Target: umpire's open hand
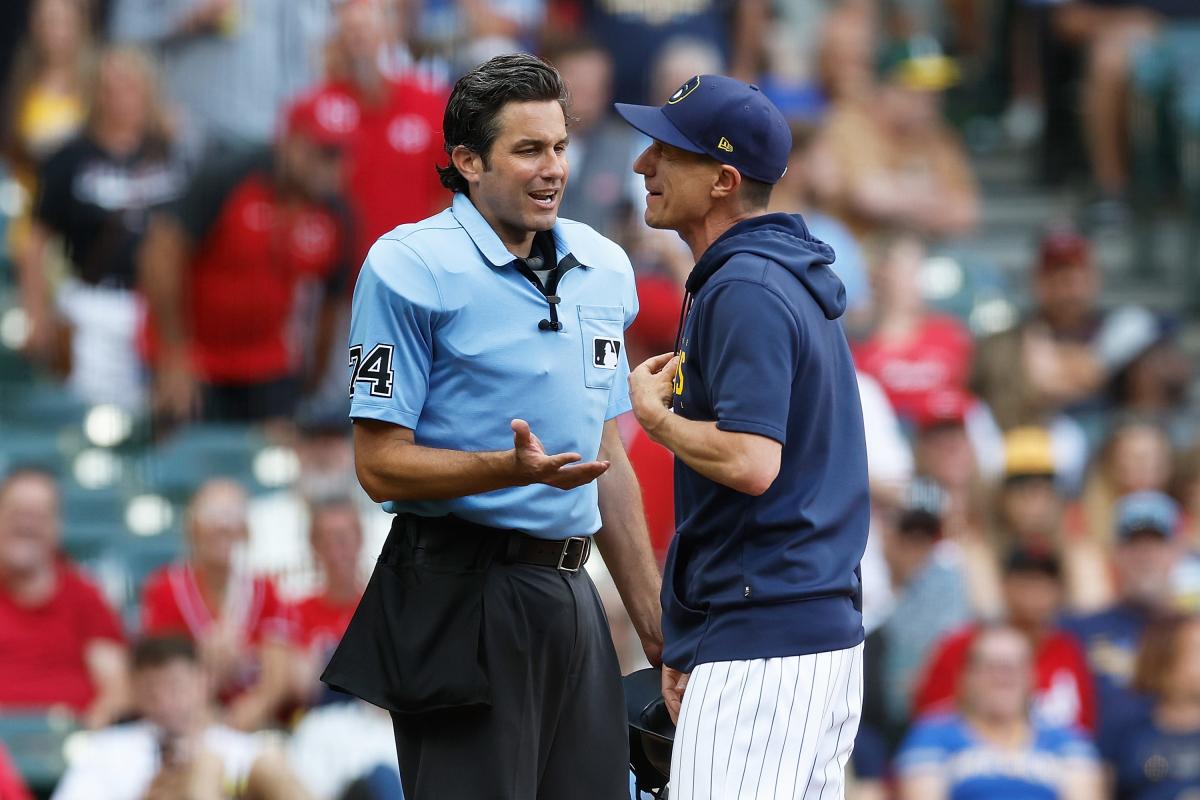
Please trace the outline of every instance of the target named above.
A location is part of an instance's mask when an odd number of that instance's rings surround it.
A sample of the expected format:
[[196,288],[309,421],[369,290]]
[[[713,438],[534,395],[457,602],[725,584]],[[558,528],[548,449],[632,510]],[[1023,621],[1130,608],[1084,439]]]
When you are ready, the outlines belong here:
[[527,421],[515,419],[510,423],[514,434],[514,456],[517,473],[523,484],[542,483],[564,490],[574,489],[595,480],[609,468],[610,462],[604,461],[581,462],[581,454],[575,453],[547,454],[541,441],[531,430]]

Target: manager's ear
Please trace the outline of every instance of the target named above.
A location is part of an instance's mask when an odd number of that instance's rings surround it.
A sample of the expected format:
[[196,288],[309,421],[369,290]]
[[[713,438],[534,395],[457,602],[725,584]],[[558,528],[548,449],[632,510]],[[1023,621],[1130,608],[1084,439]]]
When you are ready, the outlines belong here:
[[451,162],[467,182],[473,184],[478,183],[480,174],[484,169],[483,159],[479,154],[463,145],[457,145],[451,153]]
[[729,165],[721,164],[715,177],[710,195],[714,200],[723,199],[736,193],[742,181],[742,177],[737,169]]

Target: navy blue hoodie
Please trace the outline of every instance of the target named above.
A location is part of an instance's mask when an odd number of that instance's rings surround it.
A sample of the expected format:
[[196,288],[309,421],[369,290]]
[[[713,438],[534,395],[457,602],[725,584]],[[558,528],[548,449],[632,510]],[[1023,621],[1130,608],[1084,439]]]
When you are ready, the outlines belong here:
[[783,444],[778,478],[761,497],[750,496],[709,480],[676,458],[675,474],[676,534],[669,552],[663,586],[664,662],[688,673],[699,663],[790,656],[850,648],[863,640],[859,563],[865,548],[869,515],[866,449],[855,370],[839,318],[845,310],[845,288],[829,266],[835,256],[831,248],[811,236],[799,215],[769,214],[739,222],[712,244],[699,260],[686,284],[691,303],[680,336],[674,412],[691,420],[716,421],[718,429],[763,435]]

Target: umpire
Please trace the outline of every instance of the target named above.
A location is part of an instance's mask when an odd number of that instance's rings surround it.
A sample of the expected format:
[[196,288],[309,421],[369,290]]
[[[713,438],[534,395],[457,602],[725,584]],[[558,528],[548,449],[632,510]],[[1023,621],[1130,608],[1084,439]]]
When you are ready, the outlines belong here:
[[408,800],[561,798],[610,800],[628,793],[627,729],[618,664],[598,593],[583,568],[594,540],[603,554],[651,662],[660,661],[659,578],[645,528],[639,492],[614,420],[630,409],[623,332],[638,311],[631,264],[622,249],[584,225],[556,217],[568,173],[564,84],[554,69],[531,55],[493,58],[457,81],[444,114],[444,137],[450,165],[440,169],[443,184],[454,192],[452,207],[425,221],[398,227],[372,246],[355,289],[350,341],[355,458],[361,486],[396,519],[360,605],[322,680],[392,712],[404,792]]

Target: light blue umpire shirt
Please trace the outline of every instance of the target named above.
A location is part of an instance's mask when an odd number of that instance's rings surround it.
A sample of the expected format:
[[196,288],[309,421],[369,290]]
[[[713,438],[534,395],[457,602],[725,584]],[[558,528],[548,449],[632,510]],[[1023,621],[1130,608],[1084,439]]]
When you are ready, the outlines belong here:
[[[578,452],[585,461],[597,458],[604,422],[629,410],[624,332],[639,309],[631,264],[622,249],[584,224],[560,218],[552,229],[558,258],[562,267],[579,262],[563,273],[556,292],[561,331],[543,330],[538,323],[548,318],[548,299],[517,267],[516,260],[465,194],[456,193],[451,208],[420,222],[400,226],[378,240],[368,254],[354,292],[350,339],[351,417],[375,419],[413,429],[416,443],[429,447],[467,451],[501,451],[513,448],[512,418],[526,419],[549,453]],[[384,510],[431,516],[454,515],[473,522],[553,540],[593,534],[600,526],[596,481],[566,492],[540,483],[448,500],[383,503]]]

